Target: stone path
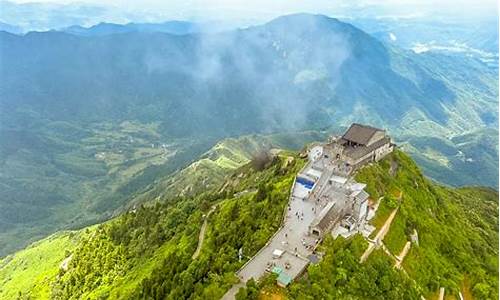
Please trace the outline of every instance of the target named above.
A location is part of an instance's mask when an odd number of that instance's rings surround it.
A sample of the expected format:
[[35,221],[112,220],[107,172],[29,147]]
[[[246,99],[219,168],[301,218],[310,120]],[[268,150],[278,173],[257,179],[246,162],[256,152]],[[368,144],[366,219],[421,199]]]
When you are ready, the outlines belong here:
[[[314,249],[319,241],[317,238],[309,235],[309,226],[317,215],[326,205],[327,200],[321,197],[325,188],[329,186],[327,182],[332,173],[331,169],[326,169],[315,184],[314,189],[303,199],[294,197],[295,193],[300,194],[302,187],[300,184],[294,184],[284,216],[283,223],[279,230],[270,238],[266,245],[243,266],[236,274],[240,280],[240,284],[234,286],[226,293],[222,299],[233,299],[237,292],[240,286],[242,286],[251,278],[258,280],[275,266],[280,267],[289,275],[294,278],[303,272],[309,263],[308,256],[312,254]],[[273,251],[277,249],[285,251],[281,258],[273,258]],[[301,173],[309,167],[308,163],[299,173]]]
[[199,238],[197,248],[192,257],[192,259],[196,259],[199,255],[200,254],[203,243],[208,222],[208,219],[211,213],[215,210],[216,206],[217,205],[213,205],[210,210],[205,217],[204,222],[202,226],[199,234]]
[[[298,199],[291,197],[289,204],[289,208],[286,212],[284,224],[258,253],[239,270],[237,274],[241,281],[245,282],[252,278],[257,280],[265,274],[269,263],[276,263],[278,266],[286,262],[290,265],[286,271],[292,277],[301,272],[308,262],[306,257],[312,253],[312,249],[305,247],[315,245],[315,239],[308,235],[308,227],[316,215],[315,211],[319,211],[321,207],[309,200]],[[272,252],[276,249],[280,249],[285,251],[285,255],[283,259],[272,259]]]
[[395,209],[394,209],[389,216],[377,234],[373,241],[369,241],[369,245],[361,257],[360,262],[362,263],[366,260],[376,247],[380,246],[381,243],[386,234],[389,230],[392,222],[399,208],[399,207]]
[[399,269],[401,268],[401,265],[405,257],[409,251],[411,247],[411,242],[409,241],[407,241],[404,247],[401,252],[397,257],[396,255],[396,260],[395,267]]
[[[373,240],[368,240],[369,244],[368,248],[365,251],[361,257],[360,260],[361,264],[362,263],[366,260],[376,247],[382,246],[386,247],[382,243],[383,240],[385,236],[389,230],[393,220],[399,208],[399,205],[397,208],[393,210]],[[398,197],[398,202],[401,203],[403,193],[401,190]],[[380,198],[379,201],[380,203]]]
[[245,284],[244,284],[240,282],[240,283],[233,285],[230,290],[227,291],[225,295],[220,299],[223,300],[234,300],[235,298],[235,296],[238,292],[240,288],[245,286]]
[[441,300],[444,300],[445,291],[444,287],[441,287],[439,291],[439,298],[437,299]]

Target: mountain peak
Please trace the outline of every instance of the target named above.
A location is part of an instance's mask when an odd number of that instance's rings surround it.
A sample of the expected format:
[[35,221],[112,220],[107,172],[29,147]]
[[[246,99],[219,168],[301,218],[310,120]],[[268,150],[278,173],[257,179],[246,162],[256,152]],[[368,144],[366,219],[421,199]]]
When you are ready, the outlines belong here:
[[306,29],[308,28],[315,27],[319,28],[323,26],[348,26],[353,27],[348,24],[342,22],[335,18],[320,14],[302,13],[296,13],[278,17],[265,24],[271,26],[293,26],[288,29],[291,30],[296,30],[302,27]]

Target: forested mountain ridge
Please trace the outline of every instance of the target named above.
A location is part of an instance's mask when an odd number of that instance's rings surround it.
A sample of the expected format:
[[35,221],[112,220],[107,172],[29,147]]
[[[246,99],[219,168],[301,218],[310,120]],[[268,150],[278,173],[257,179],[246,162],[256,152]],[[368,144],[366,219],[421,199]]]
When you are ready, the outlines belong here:
[[142,194],[156,180],[166,182],[168,176],[185,167],[223,138],[253,133],[293,132],[308,129],[318,130],[346,125],[354,121],[370,123],[385,128],[419,161],[427,174],[450,185],[479,184],[497,187],[498,157],[496,128],[498,124],[497,74],[480,61],[470,57],[429,53],[419,54],[389,46],[351,25],[320,15],[297,14],[278,18],[263,25],[225,32],[176,35],[154,32],[128,32],[98,36],[83,36],[61,32],[32,32],[22,36],[0,32],[0,138],[0,146],[0,256],[57,230],[77,228],[105,220]]
[[[161,33],[127,33],[96,37],[82,37],[60,32],[31,33],[21,36],[1,33],[2,77],[2,108],[10,109],[6,125],[12,126],[24,112],[14,108],[12,104],[23,104],[48,119],[96,121],[115,119],[131,119],[160,121],[162,130],[169,136],[199,135],[206,132],[214,134],[283,129],[288,126],[303,127],[305,120],[320,127],[354,117],[358,113],[390,128],[397,128],[410,118],[421,117],[422,125],[435,127],[419,129],[420,133],[435,135],[437,129],[443,134],[473,129],[478,125],[499,123],[493,114],[498,90],[495,84],[496,74],[474,59],[428,53],[420,55],[384,45],[374,38],[352,26],[327,17],[303,14],[281,17],[261,26],[215,34],[172,35]],[[467,115],[460,109],[469,104]],[[42,109],[50,102],[51,110]],[[477,93],[471,96],[470,86]]]
[[[278,227],[294,177],[305,162],[293,153],[285,151],[263,164],[250,163],[238,169],[216,188],[190,197],[174,198],[162,203],[138,207],[106,223],[73,233],[61,233],[0,261],[0,299],[10,299],[17,294],[20,298],[61,299],[132,299],[155,298],[178,299],[219,299],[236,280],[234,272],[265,243]],[[397,151],[378,163],[361,169],[356,176],[357,181],[368,183],[367,191],[372,199],[383,198],[374,221],[375,226],[385,219],[391,210],[399,206],[399,212],[384,242],[392,253],[397,254],[414,229],[418,232],[419,246],[413,246],[402,264],[404,271],[394,269],[394,259],[377,249],[366,262],[360,264],[359,259],[368,243],[360,236],[345,240],[327,238],[320,249],[325,255],[320,263],[309,267],[307,275],[291,285],[288,290],[276,289],[273,278],[266,278],[258,286],[250,282],[245,290],[238,294],[238,299],[255,299],[260,292],[275,293],[290,299],[313,299],[333,297],[384,299],[420,299],[421,294],[430,299],[441,287],[445,287],[448,294],[457,297],[459,291],[474,295],[475,299],[496,299],[498,295],[498,250],[495,246],[498,242],[498,192],[487,188],[468,188],[454,189],[440,186],[426,179],[412,160],[401,151]],[[212,207],[205,238],[199,257],[193,258],[203,217]],[[237,253],[240,248],[244,248],[245,258],[239,262]],[[395,195],[402,195],[400,203]],[[46,260],[45,256],[59,259]]]
[[[267,156],[271,152],[280,151],[280,149],[300,150],[304,144],[323,140],[328,136],[327,132],[309,131],[302,132],[263,135],[251,135],[225,139],[219,142],[206,152],[201,155],[198,159],[181,170],[169,176],[158,178],[151,183],[148,187],[138,193],[136,196],[126,203],[125,207],[131,207],[138,204],[150,202],[152,198],[160,201],[179,196],[192,196],[209,189],[215,188],[224,182],[227,176],[231,175],[235,170],[250,162],[253,158]],[[122,208],[120,208],[117,213],[121,212]]]

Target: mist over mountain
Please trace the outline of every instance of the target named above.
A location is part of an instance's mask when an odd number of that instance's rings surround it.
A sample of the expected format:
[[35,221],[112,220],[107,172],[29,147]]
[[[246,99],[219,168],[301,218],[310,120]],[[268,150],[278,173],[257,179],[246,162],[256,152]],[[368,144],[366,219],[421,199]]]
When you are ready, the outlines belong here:
[[177,170],[205,151],[220,138],[251,133],[288,132],[339,128],[355,121],[368,123],[388,129],[398,142],[423,163],[424,172],[448,184],[484,184],[497,187],[498,161],[493,154],[498,153],[498,99],[497,72],[475,57],[430,52],[418,53],[385,43],[351,25],[322,15],[298,14],[278,18],[260,26],[214,33],[183,31],[174,35],[143,26],[101,24],[89,29],[73,27],[63,32],[33,32],[20,36],[0,31],[0,138],[5,142],[0,144],[0,227],[5,234],[0,239],[0,250],[8,251],[32,238],[42,236],[61,227],[70,228],[103,220],[152,182]]
[[[398,129],[409,115],[422,114],[428,122],[449,132],[474,129],[484,124],[489,113],[496,111],[495,73],[489,71],[477,60],[460,57],[415,54],[387,47],[377,40],[352,26],[323,16],[295,15],[277,19],[265,25],[237,31],[210,35],[193,35],[177,36],[166,34],[137,32],[87,38],[56,32],[30,33],[23,37],[2,34],[2,76],[7,79],[2,83],[2,112],[10,112],[5,117],[15,122],[16,110],[13,105],[27,104],[44,117],[61,120],[74,119],[99,121],[106,118],[159,120],[166,133],[174,136],[204,133],[209,125],[212,132],[224,134],[245,131],[276,130],[291,126],[295,128],[327,126],[350,117],[363,119],[370,112],[370,121]],[[456,118],[451,113],[464,104],[471,105],[467,120],[460,120],[460,112]],[[480,94],[472,99],[466,94],[464,81],[474,81],[474,88]],[[474,77],[478,70],[485,76]],[[49,95],[38,91],[50,89]],[[494,117],[489,123],[496,124]],[[54,109],[43,109],[49,105]],[[248,120],[240,123],[240,118]]]
[[229,18],[221,18],[221,16],[207,16],[198,12],[189,10],[189,6],[179,3],[170,2],[167,9],[149,10],[137,9],[140,3],[131,2],[124,5],[112,2],[85,1],[79,2],[65,1],[61,2],[55,1],[46,1],[21,2],[0,0],[0,30],[18,34],[23,34],[33,31],[46,31],[55,30],[64,31],[69,30],[75,33],[81,33],[87,31],[87,33],[95,32],[99,33],[102,27],[125,27],[129,30],[150,30],[175,33],[181,30],[189,29],[191,21],[202,24],[204,29],[219,30],[233,28],[255,23],[255,18],[250,21],[236,20]]
[[5,23],[18,27],[20,32],[51,30],[66,27],[73,25],[92,25],[100,22],[99,20],[105,19],[111,22],[118,22],[126,20],[122,14],[116,12],[108,6],[84,4],[83,3],[59,4],[54,2],[42,3],[33,2],[19,3],[1,0],[0,3],[0,20]]
[[11,33],[18,34],[22,33],[22,28],[18,27],[19,26],[12,25],[2,22],[0,22],[0,31],[5,31]]

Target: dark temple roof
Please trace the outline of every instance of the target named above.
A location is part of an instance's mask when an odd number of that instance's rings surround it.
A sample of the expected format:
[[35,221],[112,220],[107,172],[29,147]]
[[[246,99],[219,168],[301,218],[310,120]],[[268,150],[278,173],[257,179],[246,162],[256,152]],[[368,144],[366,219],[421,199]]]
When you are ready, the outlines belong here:
[[389,137],[385,137],[368,146],[348,147],[344,150],[345,155],[353,159],[358,159],[364,156],[385,144],[390,143],[390,140],[391,141]]
[[343,215],[341,210],[339,206],[334,204],[336,203],[331,201],[320,213],[313,221],[311,225],[314,228],[320,229],[324,233],[331,228],[331,226],[337,222]]
[[383,131],[383,130],[369,126],[356,123],[353,123],[350,127],[345,133],[342,137],[345,140],[356,143],[357,144],[363,145],[367,145],[370,140],[376,132]]

